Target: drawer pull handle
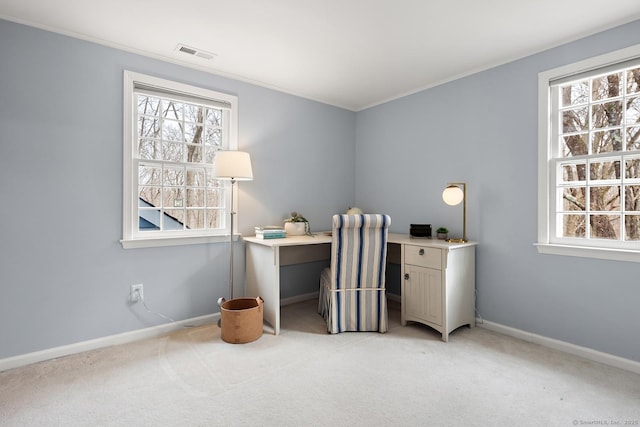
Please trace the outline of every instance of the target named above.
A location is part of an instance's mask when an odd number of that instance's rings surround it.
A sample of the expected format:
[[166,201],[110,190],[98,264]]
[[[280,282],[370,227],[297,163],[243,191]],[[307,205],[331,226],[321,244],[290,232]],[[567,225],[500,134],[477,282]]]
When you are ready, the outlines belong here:
[[422,255],[420,256],[424,255],[425,251],[424,252],[424,248],[421,248],[419,251],[419,255]]
[[405,273],[404,278],[405,280],[409,280],[409,274],[407,273]]

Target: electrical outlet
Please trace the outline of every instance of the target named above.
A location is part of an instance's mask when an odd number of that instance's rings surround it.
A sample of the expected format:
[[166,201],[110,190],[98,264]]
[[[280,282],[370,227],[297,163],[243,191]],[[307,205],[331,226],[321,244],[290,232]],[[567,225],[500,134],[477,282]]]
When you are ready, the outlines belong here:
[[135,285],[131,285],[130,292],[130,298],[131,302],[137,302],[142,300],[143,298],[143,284],[133,284]]

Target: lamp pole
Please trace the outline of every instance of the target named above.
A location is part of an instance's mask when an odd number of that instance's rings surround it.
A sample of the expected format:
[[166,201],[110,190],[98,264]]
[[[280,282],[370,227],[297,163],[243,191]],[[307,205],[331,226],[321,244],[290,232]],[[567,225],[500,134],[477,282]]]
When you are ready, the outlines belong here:
[[230,274],[230,288],[229,290],[230,300],[234,299],[233,298],[234,280],[234,240],[233,236],[234,230],[234,217],[236,213],[234,207],[234,186],[237,179],[233,178],[231,180],[231,196],[230,219]]
[[[233,243],[234,221],[234,216],[236,213],[234,207],[234,186],[236,182],[236,179],[232,177],[230,181],[231,185],[230,187],[231,191],[230,198],[230,239],[229,244],[230,250],[229,277],[229,299],[232,300],[233,298],[234,276],[234,252]],[[218,300],[218,305],[221,306],[224,301],[224,297],[220,297]]]
[[462,242],[466,242],[467,241],[466,236],[466,184],[464,183],[459,183],[462,187],[463,193],[463,233]]

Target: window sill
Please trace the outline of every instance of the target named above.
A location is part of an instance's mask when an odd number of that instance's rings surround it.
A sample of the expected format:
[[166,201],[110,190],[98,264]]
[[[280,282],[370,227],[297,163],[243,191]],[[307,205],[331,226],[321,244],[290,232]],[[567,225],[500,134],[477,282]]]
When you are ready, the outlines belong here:
[[[229,241],[229,235],[221,235],[219,236],[203,236],[181,237],[162,237],[139,239],[124,239],[120,241],[124,249],[159,247],[174,246],[198,244],[221,243]],[[239,236],[238,234],[234,234],[234,241],[238,240]]]
[[640,251],[636,250],[631,250],[589,247],[579,246],[574,246],[554,244],[536,243],[533,245],[537,247],[538,253],[556,255],[580,257],[632,262],[640,262]]

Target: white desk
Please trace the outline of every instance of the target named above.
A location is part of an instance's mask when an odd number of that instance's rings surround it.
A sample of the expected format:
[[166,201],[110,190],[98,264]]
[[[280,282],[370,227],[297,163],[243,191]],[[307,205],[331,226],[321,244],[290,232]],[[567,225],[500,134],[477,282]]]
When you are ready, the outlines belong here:
[[[287,265],[326,260],[330,260],[332,237],[325,232],[320,232],[312,236],[295,236],[279,239],[259,239],[255,237],[242,237],[246,243],[246,295],[252,297],[261,296],[264,301],[264,318],[273,328],[276,335],[280,333],[280,268]],[[460,243],[449,243],[442,240],[413,238],[405,234],[388,233],[388,261],[402,265],[402,274],[405,275],[405,250],[416,246],[440,249],[442,253],[442,275],[447,274],[447,254],[451,251],[464,248],[473,254],[476,243],[472,242]],[[465,312],[464,322],[473,326],[474,313],[473,292],[464,299],[466,305],[461,309]],[[474,262],[465,268],[465,294],[470,292],[469,287],[475,288],[475,266]],[[443,333],[443,341],[454,324],[444,325],[439,329],[434,323],[425,323]],[[444,318],[443,322],[446,322],[447,293],[446,289],[442,292],[442,303]],[[414,318],[408,316],[406,320],[421,321],[419,316]],[[451,282],[451,278],[447,283],[446,276],[443,276],[443,286]],[[403,324],[406,324],[403,307]]]
[[274,329],[274,333],[278,336],[280,329],[280,267],[289,265],[330,259],[332,237],[324,233],[318,233],[313,236],[294,236],[278,239],[259,239],[255,237],[243,237],[246,243],[246,295],[251,296],[260,296],[264,300],[263,311],[264,318]]

